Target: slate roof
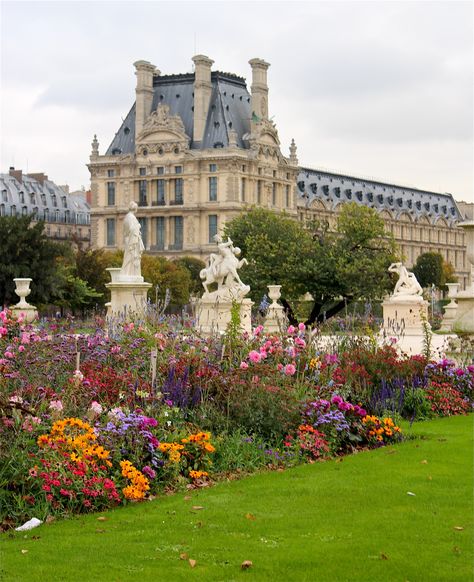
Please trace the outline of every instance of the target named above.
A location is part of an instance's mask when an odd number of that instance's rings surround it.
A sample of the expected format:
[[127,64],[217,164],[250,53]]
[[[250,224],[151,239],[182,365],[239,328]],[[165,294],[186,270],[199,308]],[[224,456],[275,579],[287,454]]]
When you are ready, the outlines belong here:
[[408,213],[415,219],[426,217],[431,223],[435,223],[439,218],[443,218],[450,223],[461,221],[462,216],[452,195],[448,193],[437,193],[368,179],[333,173],[321,170],[301,167],[297,178],[298,194],[298,205],[304,204],[308,206],[315,200],[322,200],[328,209],[333,210],[338,204],[350,201],[372,207],[379,211],[388,210],[397,218],[404,212]]
[[[193,135],[194,73],[178,75],[156,76],[153,81],[154,91],[152,106],[152,110],[156,109],[159,103],[163,103],[169,106],[171,115],[179,115],[183,122],[186,134],[191,138],[190,149],[201,149],[225,147],[229,146],[229,133],[231,129],[237,132],[237,145],[242,148],[247,147],[242,138],[245,134],[250,132],[250,120],[251,114],[250,95],[247,89],[245,79],[232,74],[215,71],[211,73],[212,92],[210,101],[206,126],[202,142],[194,142]],[[133,154],[135,150],[135,103],[106,151],[106,155]]]
[[86,225],[90,224],[90,207],[83,196],[76,194],[68,194],[52,181],[46,180],[42,183],[23,173],[22,183],[9,174],[0,174],[0,215],[10,216],[14,205],[16,215],[30,214],[42,221]]

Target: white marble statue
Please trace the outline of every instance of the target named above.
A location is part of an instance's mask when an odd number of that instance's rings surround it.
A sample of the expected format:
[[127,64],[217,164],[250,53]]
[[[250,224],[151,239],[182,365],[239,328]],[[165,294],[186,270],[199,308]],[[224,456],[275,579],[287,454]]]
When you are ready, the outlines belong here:
[[138,207],[137,203],[133,201],[129,203],[129,211],[125,217],[123,222],[124,244],[124,253],[123,262],[120,275],[126,279],[141,278],[141,256],[144,250],[144,246],[141,234],[141,226],[135,215],[137,211]]
[[398,274],[399,278],[392,293],[391,298],[411,297],[416,296],[421,296],[423,292],[423,289],[412,272],[409,272],[401,262],[392,263],[388,269],[389,272]]
[[233,246],[233,242],[229,237],[225,243],[219,234],[213,236],[218,246],[218,253],[212,253],[209,257],[206,268],[201,270],[200,274],[206,294],[209,294],[209,285],[216,282],[218,287],[215,293],[219,296],[230,291],[234,291],[242,296],[251,289],[242,282],[237,272],[238,269],[249,262],[245,258],[240,260],[238,258],[241,252],[239,248]]

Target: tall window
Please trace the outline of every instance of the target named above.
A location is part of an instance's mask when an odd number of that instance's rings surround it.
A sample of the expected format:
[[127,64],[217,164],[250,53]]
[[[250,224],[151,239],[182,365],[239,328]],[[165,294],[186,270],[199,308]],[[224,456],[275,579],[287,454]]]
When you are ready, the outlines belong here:
[[16,207],[17,206],[13,205],[11,207],[11,216],[16,216]]
[[174,180],[174,203],[177,204],[183,204],[183,178],[179,178]]
[[261,204],[262,185],[262,181],[258,179],[257,184],[257,203],[260,204]]
[[272,204],[274,207],[277,203],[277,184],[278,183],[274,182],[272,184]]
[[115,204],[115,182],[107,182],[107,205],[110,206],[114,206]]
[[145,176],[146,174],[146,168],[142,168],[144,167],[140,168],[139,169],[139,175],[141,176]]
[[175,173],[177,174],[181,174],[182,172],[182,166],[175,166]]
[[162,165],[161,167],[157,167],[157,174],[160,175],[164,175],[165,171],[164,173],[165,168]]
[[57,198],[55,194],[53,194],[51,198],[52,198],[52,202],[54,207],[58,206],[57,205]]
[[44,219],[46,222],[49,221],[49,209],[47,208],[45,209],[44,210]]
[[286,207],[289,207],[290,205],[290,186],[288,185],[286,185]]
[[62,196],[64,197],[61,197],[62,203],[63,208],[67,208],[67,200],[66,196]]
[[209,171],[212,172],[216,172],[217,170],[217,165],[215,164],[210,164],[209,167]]
[[172,250],[178,250],[182,249],[183,245],[183,218],[184,217],[180,216],[173,217],[174,221],[174,225],[173,234],[174,242],[172,246],[171,245]]
[[242,178],[241,183],[241,199],[244,203],[246,200],[246,179],[244,178]]
[[213,177],[209,177],[209,201],[217,201],[217,178],[218,177],[214,176]]
[[208,219],[209,233],[209,243],[215,242],[214,241],[214,237],[217,233],[217,215],[209,215]]
[[158,205],[164,205],[165,203],[165,180],[163,179],[158,179],[157,182],[157,201]]
[[107,172],[107,176],[110,177],[114,177],[115,175],[115,170],[111,169],[108,169]]
[[165,221],[164,217],[156,217],[156,248],[159,250],[164,250],[165,244]]
[[140,180],[139,183],[139,200],[138,205],[141,206],[146,206],[147,204],[147,181],[145,180]]
[[5,188],[3,191],[2,189],[2,201],[4,202],[8,202],[8,198],[7,191]]
[[0,216],[5,216],[5,206],[6,205],[2,204],[0,206]]
[[20,201],[23,205],[25,202],[24,192],[20,191],[22,192],[19,192],[19,195]]
[[106,245],[109,246],[115,246],[115,230],[116,222],[114,218],[108,218],[106,221]]
[[141,226],[141,234],[144,245],[146,249],[148,246],[148,238],[147,219],[144,217],[139,217],[138,220]]

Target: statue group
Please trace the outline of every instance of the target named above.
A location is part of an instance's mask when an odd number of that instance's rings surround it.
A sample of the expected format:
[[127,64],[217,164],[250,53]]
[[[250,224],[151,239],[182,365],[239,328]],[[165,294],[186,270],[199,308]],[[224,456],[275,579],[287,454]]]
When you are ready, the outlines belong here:
[[[217,244],[218,249],[218,253],[211,253],[208,259],[206,268],[202,269],[200,273],[200,277],[202,281],[206,296],[212,295],[216,298],[223,298],[231,295],[235,298],[242,297],[250,291],[250,287],[243,283],[237,271],[244,265],[249,263],[246,259],[239,259],[241,252],[240,248],[234,246],[232,239],[228,238],[225,242],[219,234],[215,234],[214,239]],[[210,292],[209,287],[212,283],[217,283],[217,291]]]
[[424,291],[413,273],[408,271],[406,268],[400,261],[396,263],[392,263],[388,269],[389,272],[398,274],[399,277],[394,289],[391,297],[399,299],[402,297],[410,297],[417,296],[421,297]]

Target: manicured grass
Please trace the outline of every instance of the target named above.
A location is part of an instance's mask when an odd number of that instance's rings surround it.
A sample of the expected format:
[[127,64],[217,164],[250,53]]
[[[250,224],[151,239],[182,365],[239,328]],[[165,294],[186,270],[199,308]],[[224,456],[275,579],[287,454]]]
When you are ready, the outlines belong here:
[[[190,492],[190,498],[183,493],[105,513],[106,521],[98,521],[99,514],[44,525],[25,534],[16,532],[2,535],[0,577],[4,581],[121,581],[142,580],[177,581],[182,580],[229,581],[241,579],[283,581],[386,581],[472,581],[473,548],[472,419],[471,415],[416,424],[411,431],[424,437],[392,447],[362,453],[336,461],[303,466],[282,472],[268,472],[230,483],[221,483],[209,489]],[[239,567],[244,560],[251,560],[254,566],[244,571]],[[198,562],[193,569],[181,553]]]

